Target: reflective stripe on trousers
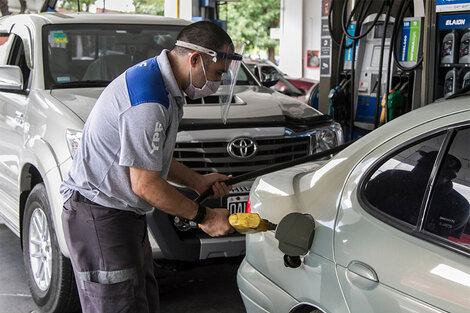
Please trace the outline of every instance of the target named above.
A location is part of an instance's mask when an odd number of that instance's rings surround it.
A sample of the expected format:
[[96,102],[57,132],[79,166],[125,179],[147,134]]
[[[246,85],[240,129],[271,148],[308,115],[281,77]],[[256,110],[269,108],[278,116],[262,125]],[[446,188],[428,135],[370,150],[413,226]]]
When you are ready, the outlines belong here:
[[145,216],[126,211],[75,201],[71,197],[64,205],[62,216],[64,232],[77,283],[83,313],[129,312],[150,313],[159,312],[159,295],[157,282],[154,275],[152,255],[147,233],[147,226]]

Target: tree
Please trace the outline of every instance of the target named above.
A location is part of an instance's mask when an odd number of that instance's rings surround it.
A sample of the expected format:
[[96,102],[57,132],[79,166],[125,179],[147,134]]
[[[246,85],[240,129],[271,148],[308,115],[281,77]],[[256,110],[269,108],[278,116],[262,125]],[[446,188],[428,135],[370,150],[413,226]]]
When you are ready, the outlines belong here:
[[[2,16],[9,15],[11,14],[8,7],[8,0],[0,0],[0,10],[2,14]],[[20,4],[20,14],[25,13],[27,7],[26,0],[19,0]]]
[[136,13],[142,14],[159,15],[163,16],[164,14],[164,0],[134,0],[133,2],[135,7]]
[[0,0],[0,8],[2,15],[2,16],[9,15],[11,14],[8,8],[8,1],[6,0]]
[[95,0],[62,0],[61,2],[61,6],[67,10],[76,11],[78,11],[78,3],[80,3],[80,11],[83,11],[83,5],[85,5],[85,12],[89,12],[90,5],[94,4],[97,1]]
[[259,49],[267,51],[268,58],[274,62],[274,55],[275,49],[279,44],[279,40],[270,38],[270,28],[278,27],[280,16],[280,0],[266,0],[260,1],[246,0],[242,0],[238,2],[229,2],[219,7],[219,18],[227,20],[228,29],[227,30],[233,41],[241,41],[247,44],[246,50],[250,50]]

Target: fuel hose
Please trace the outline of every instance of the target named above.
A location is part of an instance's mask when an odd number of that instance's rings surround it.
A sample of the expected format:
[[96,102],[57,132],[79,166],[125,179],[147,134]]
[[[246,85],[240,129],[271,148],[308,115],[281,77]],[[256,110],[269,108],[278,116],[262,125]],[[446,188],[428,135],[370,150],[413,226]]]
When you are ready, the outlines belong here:
[[[254,171],[240,175],[236,177],[223,181],[227,186],[232,185],[248,180],[255,178],[259,176],[267,174],[294,166],[304,163],[314,161],[324,157],[326,157],[339,152],[351,144],[353,141],[348,142],[330,149],[326,150],[310,155],[303,157],[284,163],[278,164]],[[213,194],[212,188],[209,188],[198,196],[194,201],[199,204],[202,204],[207,198]]]

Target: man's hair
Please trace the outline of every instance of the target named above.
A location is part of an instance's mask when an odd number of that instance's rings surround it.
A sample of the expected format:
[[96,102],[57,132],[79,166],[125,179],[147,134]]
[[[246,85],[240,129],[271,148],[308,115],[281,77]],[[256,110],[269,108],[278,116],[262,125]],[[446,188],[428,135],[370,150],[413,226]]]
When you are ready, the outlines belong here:
[[[187,42],[198,45],[211,50],[218,51],[227,45],[232,45],[232,41],[229,35],[220,27],[216,24],[212,22],[208,21],[200,21],[184,27],[182,31],[178,34],[177,40]],[[173,49],[179,54],[183,54],[193,50],[177,46],[176,46]]]
[[[417,166],[423,168],[425,167],[431,169],[433,166],[437,157],[438,153],[438,151],[433,151],[427,152],[423,151],[419,151],[419,153],[421,157],[417,162]],[[456,172],[460,171],[462,165],[459,159],[453,155],[448,153],[444,158],[444,161],[443,168],[448,168],[453,170]]]

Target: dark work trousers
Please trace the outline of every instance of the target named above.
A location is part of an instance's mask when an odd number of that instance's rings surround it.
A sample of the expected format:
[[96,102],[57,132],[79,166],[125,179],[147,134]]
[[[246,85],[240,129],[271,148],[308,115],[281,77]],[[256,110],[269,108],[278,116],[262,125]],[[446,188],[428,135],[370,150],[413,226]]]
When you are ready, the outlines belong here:
[[147,231],[147,226],[145,216],[129,212],[78,201],[73,195],[64,205],[62,217],[64,231],[77,284],[83,313],[108,313],[127,312],[150,313],[159,312],[159,291],[153,268],[153,261]]

